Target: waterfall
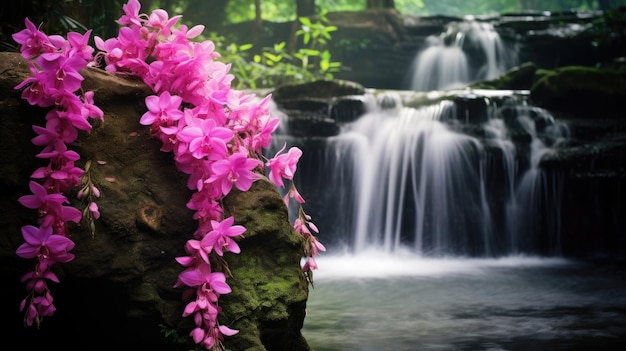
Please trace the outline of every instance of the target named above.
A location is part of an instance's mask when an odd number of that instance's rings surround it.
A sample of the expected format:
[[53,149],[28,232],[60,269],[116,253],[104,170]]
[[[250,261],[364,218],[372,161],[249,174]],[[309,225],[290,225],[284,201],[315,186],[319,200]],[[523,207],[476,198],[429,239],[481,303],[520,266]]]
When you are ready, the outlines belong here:
[[[509,251],[516,252],[520,250],[527,251],[534,249],[536,244],[531,235],[538,236],[545,235],[549,239],[546,247],[539,250],[547,254],[560,254],[559,224],[560,220],[559,211],[560,206],[554,204],[560,197],[560,181],[548,182],[547,175],[542,169],[538,167],[542,157],[553,150],[548,146],[556,146],[569,138],[569,130],[565,124],[557,121],[544,109],[524,107],[525,108],[516,107],[515,111],[519,124],[531,137],[529,157],[530,161],[529,168],[522,176],[514,195],[509,200],[510,221],[507,232]],[[537,125],[546,126],[543,131],[546,138],[538,138]],[[542,220],[548,221],[548,233],[542,230]]]
[[420,91],[445,90],[465,87],[469,84],[476,81],[495,78],[513,65],[506,52],[498,33],[490,23],[469,20],[460,22],[453,22],[449,24],[444,32],[437,36],[429,36],[423,49],[417,53],[409,69],[409,89]]
[[[493,257],[516,254],[558,254],[560,249],[559,228],[560,187],[558,177],[546,173],[539,167],[541,158],[569,137],[566,125],[555,120],[547,111],[525,104],[525,99],[509,92],[500,92],[500,97],[466,95],[473,99],[484,99],[485,109],[478,114],[462,108],[455,99],[444,99],[414,107],[405,106],[397,99],[390,103],[389,93],[380,99],[381,103],[354,121],[342,124],[341,131],[337,136],[307,139],[290,138],[291,143],[305,142],[304,154],[309,156],[300,163],[296,179],[309,207],[307,212],[317,217],[323,241],[334,244],[341,243],[355,253],[373,248],[390,252],[407,249],[424,256]],[[284,144],[284,138],[276,144]]]

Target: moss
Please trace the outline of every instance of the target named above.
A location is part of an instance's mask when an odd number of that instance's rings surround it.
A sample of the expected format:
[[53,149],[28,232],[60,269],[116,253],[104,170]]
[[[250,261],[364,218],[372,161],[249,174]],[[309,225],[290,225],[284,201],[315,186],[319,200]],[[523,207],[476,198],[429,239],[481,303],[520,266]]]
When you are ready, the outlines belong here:
[[528,62],[513,68],[512,68],[497,78],[480,82],[470,85],[470,88],[477,89],[511,90],[527,90],[531,88],[537,69],[534,63]]
[[551,87],[554,89],[583,90],[599,92],[612,95],[618,93],[622,94],[626,89],[626,71],[608,68],[599,68],[584,66],[569,66],[554,70],[540,70],[535,77],[531,90],[537,89],[541,87]]
[[601,109],[605,118],[609,114],[621,115],[622,105],[626,97],[626,70],[607,68],[599,68],[583,66],[569,66],[550,71],[544,70],[538,71],[531,89],[531,97],[534,103],[546,108],[556,111],[570,112],[583,117],[590,115],[598,115],[597,111]]

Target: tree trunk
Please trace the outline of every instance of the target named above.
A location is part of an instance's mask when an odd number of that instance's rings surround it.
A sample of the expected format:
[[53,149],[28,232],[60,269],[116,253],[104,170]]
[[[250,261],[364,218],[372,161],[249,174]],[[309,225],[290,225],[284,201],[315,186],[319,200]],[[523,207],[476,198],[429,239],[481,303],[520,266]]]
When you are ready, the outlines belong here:
[[288,48],[288,52],[292,53],[296,51],[297,41],[296,35],[296,31],[300,28],[300,24],[299,17],[307,17],[311,18],[316,15],[315,0],[296,0],[296,17],[292,23],[289,37]]
[[261,0],[255,0],[255,29],[252,34],[252,45],[257,46],[260,33],[262,33],[262,29],[263,25],[262,21],[261,2]]

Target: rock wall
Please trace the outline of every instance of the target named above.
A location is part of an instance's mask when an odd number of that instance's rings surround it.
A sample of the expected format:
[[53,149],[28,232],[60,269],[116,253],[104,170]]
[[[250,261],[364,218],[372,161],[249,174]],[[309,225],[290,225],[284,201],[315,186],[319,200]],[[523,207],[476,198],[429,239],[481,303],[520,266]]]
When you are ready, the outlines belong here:
[[[152,92],[141,81],[111,75],[100,70],[88,68],[83,71],[85,90],[94,90],[96,104],[105,112],[104,122],[96,124],[90,134],[82,133],[71,147],[81,155],[80,163],[93,159],[92,178],[103,193],[98,203],[102,217],[96,222],[96,234],[92,237],[86,227],[72,227],[75,260],[53,267],[62,284],[51,284],[57,310],[53,317],[44,319],[40,329],[24,327],[18,306],[27,293],[19,278],[29,270],[31,263],[16,256],[14,252],[23,241],[20,226],[36,223],[36,212],[20,205],[16,199],[29,193],[28,182],[33,171],[44,163],[34,156],[40,151],[29,141],[35,135],[30,126],[34,124],[41,125],[46,111],[27,104],[13,88],[30,74],[26,63],[17,53],[0,53],[0,109],[2,113],[0,120],[0,208],[0,272],[2,276],[0,311],[5,344],[28,350],[53,347],[96,350],[122,347],[126,349],[189,350],[192,321],[182,317],[184,304],[180,290],[172,287],[183,268],[173,259],[185,255],[184,246],[197,226],[185,205],[192,194],[185,186],[186,176],[176,169],[171,154],[159,151],[159,141],[149,138],[148,127],[139,124],[139,119],[146,110],[144,99]],[[260,180],[246,193],[232,193],[224,202],[225,207],[247,231],[240,241],[241,254],[225,254],[232,276],[227,280],[234,292],[222,296],[220,301],[223,311],[220,322],[241,332],[225,339],[228,350],[310,350],[309,345],[301,333],[308,294],[308,283],[299,266],[303,242],[289,223],[287,211],[276,188],[267,180]],[[162,327],[177,331],[178,341],[164,335]],[[67,196],[76,205],[75,193]]]

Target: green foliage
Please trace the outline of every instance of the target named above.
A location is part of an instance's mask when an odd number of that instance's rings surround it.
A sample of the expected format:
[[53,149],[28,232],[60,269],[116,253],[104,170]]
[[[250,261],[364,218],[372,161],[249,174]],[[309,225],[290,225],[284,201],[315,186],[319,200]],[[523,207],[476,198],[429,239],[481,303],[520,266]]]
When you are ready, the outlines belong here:
[[[277,22],[288,22],[294,20],[296,12],[295,1],[289,0],[284,0],[282,1],[261,1],[261,12],[264,20],[267,20]],[[251,21],[255,19],[255,12],[254,1],[250,0],[229,0],[226,9],[227,22],[232,23],[238,23],[247,21]]]
[[194,345],[190,343],[188,336],[180,336],[177,329],[171,328],[163,324],[159,324],[161,331],[165,338],[171,341],[173,345],[181,348],[179,349],[185,349],[189,351],[197,351],[204,350],[198,345]]
[[331,33],[337,30],[337,26],[330,26],[323,11],[316,22],[306,17],[299,17],[300,29],[296,31],[296,37],[300,39],[301,46],[293,53],[289,52],[285,42],[276,43],[270,47],[263,47],[259,53],[253,53],[251,44],[236,45],[232,41],[228,43],[225,37],[212,33],[210,38],[216,45],[216,49],[222,56],[221,61],[232,64],[230,72],[237,78],[233,83],[235,89],[254,89],[274,87],[289,83],[298,83],[322,79],[332,79],[335,73],[344,68],[340,62],[333,61],[327,46],[332,37]]
[[626,54],[626,8],[620,8],[604,12],[603,15],[594,20],[589,30],[593,37],[593,44],[603,57],[604,60],[608,62],[621,58],[623,64],[623,59]]
[[402,13],[407,14],[416,14],[423,13],[423,9],[425,5],[423,0],[395,0],[395,5],[397,10]]
[[301,30],[296,31],[296,35],[302,37],[303,43],[306,45],[310,45],[311,48],[316,48],[326,46],[328,40],[332,39],[331,35],[330,33],[337,30],[337,26],[331,26],[327,25],[329,19],[326,17],[327,11],[322,11],[319,15],[319,20],[316,22],[312,22],[310,18],[306,17],[300,17],[299,20],[301,24]]

